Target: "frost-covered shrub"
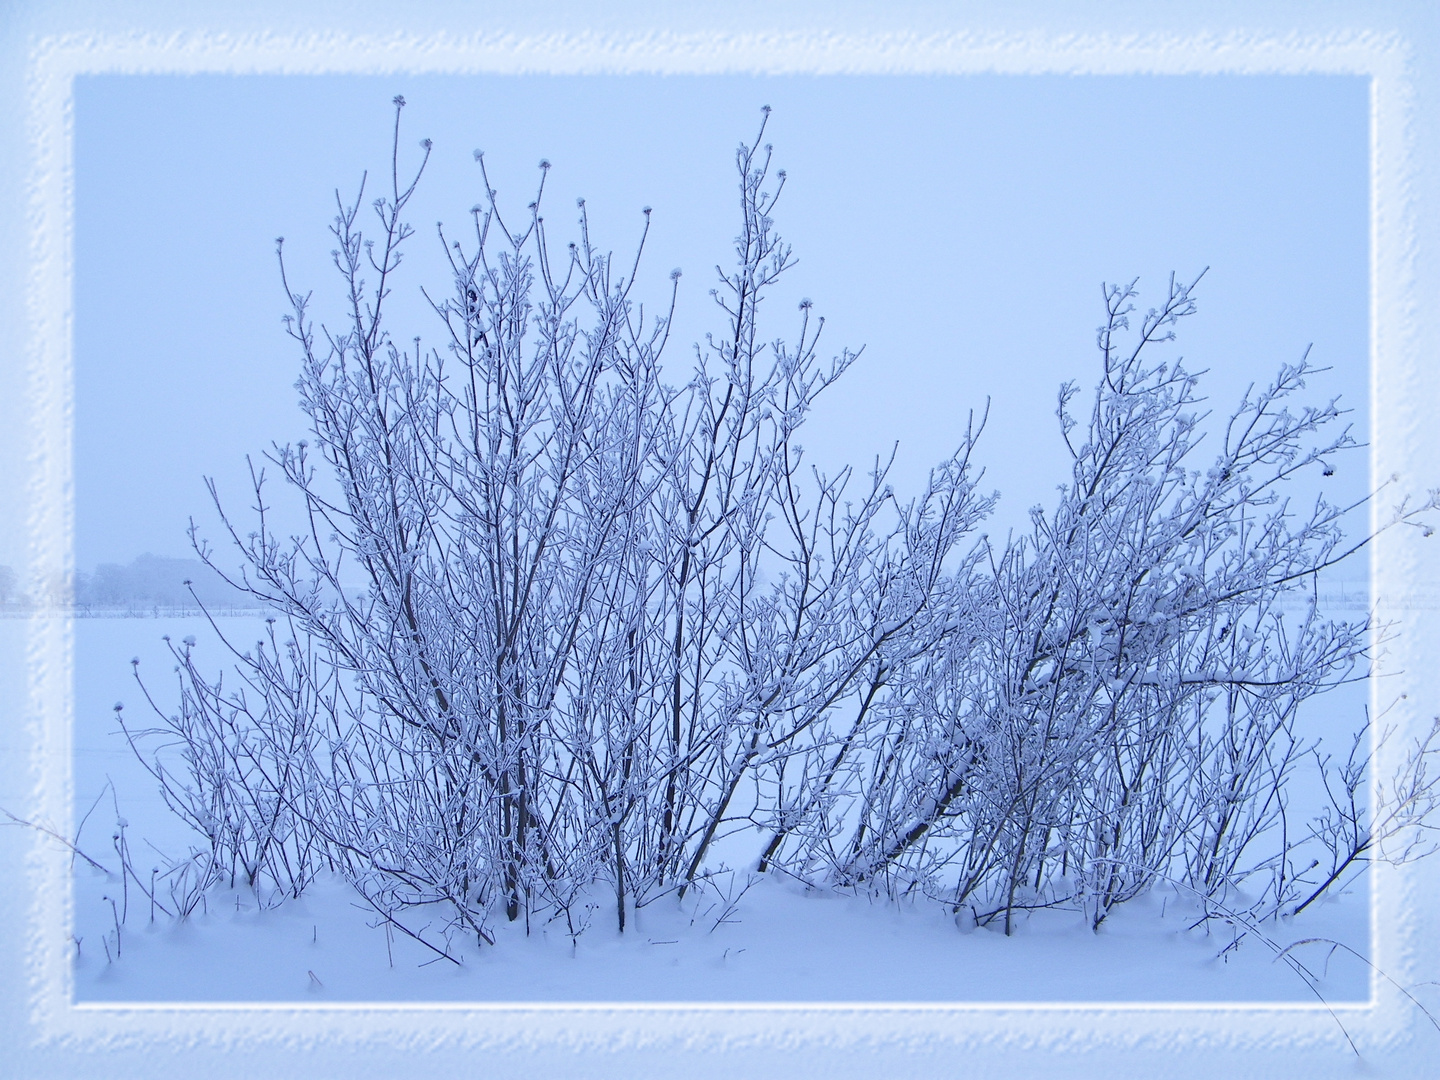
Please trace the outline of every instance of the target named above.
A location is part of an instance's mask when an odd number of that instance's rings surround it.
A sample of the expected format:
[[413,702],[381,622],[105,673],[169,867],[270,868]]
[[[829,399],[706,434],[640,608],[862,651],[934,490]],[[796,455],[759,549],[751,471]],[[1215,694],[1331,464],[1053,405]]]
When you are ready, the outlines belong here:
[[894,666],[869,739],[844,784],[832,781],[832,801],[852,819],[847,832],[828,828],[792,848],[803,873],[838,882],[882,881],[890,888],[919,888],[985,920],[1023,908],[1080,902],[1098,925],[1110,910],[1165,875],[1208,897],[1220,896],[1257,868],[1273,872],[1276,903],[1285,898],[1285,843],[1275,828],[1284,810],[1284,781],[1304,750],[1295,732],[1296,711],[1307,698],[1363,674],[1369,623],[1323,620],[1316,610],[1315,575],[1346,554],[1340,525],[1344,510],[1323,500],[1297,508],[1284,495],[1284,482],[1304,470],[1320,471],[1355,442],[1336,426],[1338,407],[1295,407],[1290,400],[1314,369],[1304,361],[1282,369],[1274,383],[1242,401],[1225,426],[1217,454],[1200,461],[1198,379],[1177,363],[1150,359],[1154,346],[1173,337],[1173,324],[1194,310],[1190,287],[1172,283],[1166,304],[1143,315],[1132,341],[1124,342],[1134,291],[1113,288],[1099,337],[1104,372],[1085,421],[1074,416],[1075,386],[1063,387],[1057,415],[1074,465],[1054,510],[1033,509],[1031,531],[998,549],[983,540],[984,561],[942,594],[955,612],[938,648]]
[[[982,923],[1054,904],[1083,907],[1093,924],[1164,877],[1217,904],[1259,872],[1259,907],[1304,904],[1371,849],[1354,761],[1332,779],[1333,813],[1307,835],[1330,851],[1330,879],[1296,879],[1284,784],[1311,749],[1296,735],[1296,712],[1310,697],[1365,673],[1369,624],[1322,619],[1313,598],[1316,575],[1347,554],[1340,507],[1289,504],[1283,484],[1353,446],[1336,407],[1293,404],[1312,368],[1304,359],[1243,400],[1203,461],[1196,376],[1153,354],[1195,305],[1181,284],[1131,332],[1133,288],[1107,292],[1100,382],[1086,417],[1075,415],[1076,387],[1062,387],[1058,413],[1073,467],[1056,505],[1003,546],[967,539],[994,504],[972,481],[973,422],[915,500],[898,502],[879,468],[862,483],[805,469],[795,438],[816,398],[856,357],[818,361],[819,321],[802,302],[794,344],[772,338],[760,304],[793,261],[771,217],[785,180],[757,140],[736,153],[741,212],[733,262],[714,292],[721,322],[681,387],[662,378],[669,317],[645,320],[625,272],[592,243],[582,200],[577,240],[560,253],[541,212],[545,180],[521,225],[506,224],[478,153],[484,194],[466,241],[441,233],[450,295],[432,299],[444,348],[393,335],[386,320],[411,230],[403,216],[425,166],[374,201],[375,235],[361,230],[362,191],[333,224],[343,325],[319,325],[282,267],[310,437],[268,455],[310,523],[304,535],[282,540],[270,527],[263,473],[255,473],[252,528],[220,515],[244,567],[226,580],[275,616],[253,647],[228,642],[234,674],[210,676],[190,643],[175,650],[181,704],[156,731],[178,745],[180,767],[147,757],[171,807],[208,839],[212,871],[295,896],[322,867],[338,869],[394,928],[409,909],[438,906],[448,927],[490,942],[495,918],[559,920],[578,935],[604,893],[623,931],[628,910],[708,880],[718,839],[745,832],[762,871],[783,872],[813,886],[927,895]],[[1433,784],[1416,773],[1405,815],[1409,828],[1433,805]],[[218,572],[223,561],[196,537],[199,556]]]
[[[375,201],[377,236],[361,234],[361,197],[342,207],[333,229],[348,318],[342,330],[315,326],[304,294],[293,291],[289,330],[304,358],[298,387],[313,435],[270,456],[310,517],[309,535],[286,542],[273,535],[262,510],[253,532],[224,521],[245,561],[237,586],[276,612],[281,635],[234,653],[240,687],[204,676],[186,649],[180,663],[182,708],[170,725],[200,749],[191,755],[197,804],[178,807],[204,831],[217,819],[216,856],[292,881],[267,853],[322,851],[386,917],[413,906],[439,904],[483,940],[493,913],[584,922],[584,901],[600,886],[611,891],[620,928],[627,909],[701,878],[714,842],[737,822],[765,812],[746,783],[825,742],[829,716],[880,652],[908,634],[940,578],[941,560],[990,505],[973,492],[963,451],[938,471],[920,501],[896,510],[881,472],[855,493],[849,471],[830,479],[804,470],[794,437],[815,399],[854,359],[848,351],[824,365],[816,357],[821,321],[802,303],[794,345],[775,340],[760,318],[761,301],[793,261],[771,218],[785,175],[770,173],[770,149],[751,144],[736,154],[742,212],[732,265],[714,293],[724,328],[707,339],[686,386],[665,385],[659,365],[669,321],[642,321],[629,278],[592,244],[582,201],[578,239],[562,255],[550,237],[538,195],[520,228],[506,224],[480,163],[486,198],[467,242],[443,234],[452,294],[432,304],[445,329],[445,348],[427,351],[392,337],[383,318],[410,231],[402,217],[420,174]],[[345,573],[364,577],[365,595],[340,587]]]

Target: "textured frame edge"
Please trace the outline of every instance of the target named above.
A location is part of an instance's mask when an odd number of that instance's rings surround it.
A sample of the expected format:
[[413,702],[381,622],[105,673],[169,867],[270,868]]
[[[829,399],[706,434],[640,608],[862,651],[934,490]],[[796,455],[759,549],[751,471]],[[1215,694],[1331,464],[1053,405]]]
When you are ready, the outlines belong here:
[[[1417,342],[1412,132],[1414,58],[1398,35],[1359,32],[1336,35],[1081,36],[1007,35],[513,35],[352,37],[340,34],[63,35],[31,41],[27,74],[28,209],[27,372],[33,429],[29,527],[32,580],[49,580],[72,569],[72,485],[73,79],[83,73],[198,73],[267,74],[736,72],[761,73],[1267,74],[1339,73],[1368,75],[1372,85],[1371,329],[1372,473],[1379,478],[1405,469],[1433,378],[1419,370],[1423,342]],[[496,1006],[72,1005],[65,937],[71,918],[66,860],[37,840],[27,856],[31,940],[25,972],[31,1026],[42,1045],[117,1049],[191,1042],[433,1047],[514,1055],[546,1050],[767,1049],[819,1044],[833,1049],[1088,1052],[1280,1052],[1316,1048],[1345,1062],[1349,1051],[1333,1016],[1321,1005],[1064,1004],[759,1006],[621,1005]],[[34,811],[64,828],[70,817],[73,628],[68,616],[34,615],[27,628],[28,698],[25,730],[33,745]],[[1410,914],[1436,873],[1376,865],[1372,893],[1372,956],[1400,982],[1415,981],[1420,928]],[[1357,1045],[1377,1054],[1415,1042],[1422,1018],[1388,983],[1375,979],[1369,1004],[1334,1006]],[[1418,566],[1412,550],[1381,538],[1372,585],[1381,617],[1400,617]],[[1400,669],[1424,663],[1413,630],[1399,649]]]

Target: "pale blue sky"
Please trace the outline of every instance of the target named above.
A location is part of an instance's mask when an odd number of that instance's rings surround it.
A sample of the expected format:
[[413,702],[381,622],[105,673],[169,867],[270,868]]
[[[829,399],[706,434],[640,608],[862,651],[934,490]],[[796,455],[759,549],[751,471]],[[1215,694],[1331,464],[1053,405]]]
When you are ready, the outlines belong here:
[[[351,194],[363,169],[387,165],[393,93],[407,95],[401,151],[418,161],[418,139],[431,136],[436,148],[413,216],[417,232],[397,299],[446,283],[434,221],[461,225],[481,191],[471,149],[482,148],[502,200],[519,214],[532,197],[541,156],[554,163],[545,193],[552,229],[563,235],[583,194],[599,243],[629,258],[648,204],[655,209],[639,291],[660,306],[672,266],[685,270],[669,360],[682,382],[694,340],[714,325],[708,293],[734,233],[734,146],[753,135],[764,103],[775,107],[767,137],[790,178],[776,220],[800,261],[772,305],[769,335],[794,335],[794,299],[813,297],[830,348],[866,346],[863,357],[817,408],[802,442],[821,466],[864,465],[899,439],[895,486],[909,492],[954,443],[968,411],[992,399],[991,423],[977,455],[1004,496],[997,524],[1015,524],[1066,477],[1053,406],[1062,379],[1094,383],[1102,282],[1140,277],[1141,304],[1161,301],[1170,270],[1189,278],[1208,265],[1197,316],[1183,324],[1179,352],[1212,374],[1203,384],[1218,412],[1314,342],[1313,359],[1336,368],[1315,398],[1341,393],[1363,435],[1368,391],[1368,85],[1345,77],[228,77],[84,77],[76,83],[76,565],[129,560],[141,552],[186,555],[185,520],[194,513],[213,537],[202,475],[216,476],[238,518],[245,520],[244,455],[306,434],[292,387],[299,360],[279,321],[285,307],[272,248],[283,233],[294,283],[331,297],[338,280],[326,265],[335,186]],[[439,335],[414,303],[415,320],[391,324],[398,338]],[[1334,478],[1353,495],[1366,485],[1358,456]]]

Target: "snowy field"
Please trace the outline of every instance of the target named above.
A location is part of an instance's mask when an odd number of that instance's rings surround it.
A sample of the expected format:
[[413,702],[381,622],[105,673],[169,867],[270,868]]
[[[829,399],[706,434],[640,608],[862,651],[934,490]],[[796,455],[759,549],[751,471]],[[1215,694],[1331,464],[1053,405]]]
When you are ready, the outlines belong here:
[[[1264,930],[1267,941],[1251,934],[1230,950],[1235,931],[1219,922],[1192,929],[1194,906],[1166,887],[1123,906],[1094,934],[1076,912],[1035,912],[1008,938],[996,929],[961,928],[935,904],[903,909],[853,896],[821,895],[745,872],[745,844],[735,841],[726,851],[735,869],[681,902],[665,896],[636,911],[625,934],[617,934],[601,896],[593,923],[574,943],[563,925],[497,924],[494,948],[455,939],[459,966],[384,928],[343,881],[320,879],[299,899],[270,907],[249,891],[211,892],[203,908],[182,924],[157,912],[153,922],[144,896],[78,861],[74,878],[74,993],[77,1001],[853,1002],[1316,1002],[1309,988],[1274,952],[1304,938],[1329,938],[1368,953],[1369,893],[1363,886]],[[143,873],[165,856],[181,855],[195,838],[164,808],[155,787],[117,732],[112,705],[123,700],[130,724],[144,723],[148,710],[129,670],[134,656],[161,706],[177,693],[162,635],[195,635],[202,650],[214,634],[202,618],[75,619],[74,820],[86,817],[78,846],[114,871],[113,838],[122,819],[134,866]],[[1370,994],[1369,968],[1343,951],[1312,943],[1293,951],[1317,976],[1329,1003],[1365,1000]],[[224,633],[243,641],[261,626],[258,618],[221,619]],[[1315,711],[1348,712],[1352,704],[1332,697]],[[118,908],[129,902],[115,957]]]

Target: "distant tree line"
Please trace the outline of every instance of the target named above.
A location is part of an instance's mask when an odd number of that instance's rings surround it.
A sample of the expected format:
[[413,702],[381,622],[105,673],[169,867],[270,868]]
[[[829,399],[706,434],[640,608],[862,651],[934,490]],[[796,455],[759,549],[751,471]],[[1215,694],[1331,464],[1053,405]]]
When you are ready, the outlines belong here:
[[9,606],[27,602],[27,598],[19,591],[17,577],[15,571],[9,565],[0,565],[0,606]]
[[77,573],[73,601],[80,607],[105,608],[194,607],[201,603],[206,607],[254,607],[254,600],[232,586],[198,559],[162,557],[147,553],[139,556],[126,565],[100,563],[91,574]]
[[196,609],[202,606],[211,611],[256,607],[254,599],[225,581],[218,573],[196,558],[169,558],[146,553],[134,558],[128,565],[101,563],[91,572],[77,571],[71,580],[60,579],[44,583],[28,592],[22,589],[15,569],[0,564],[0,606],[27,609],[37,606],[63,607],[72,605],[79,610],[107,610]]

